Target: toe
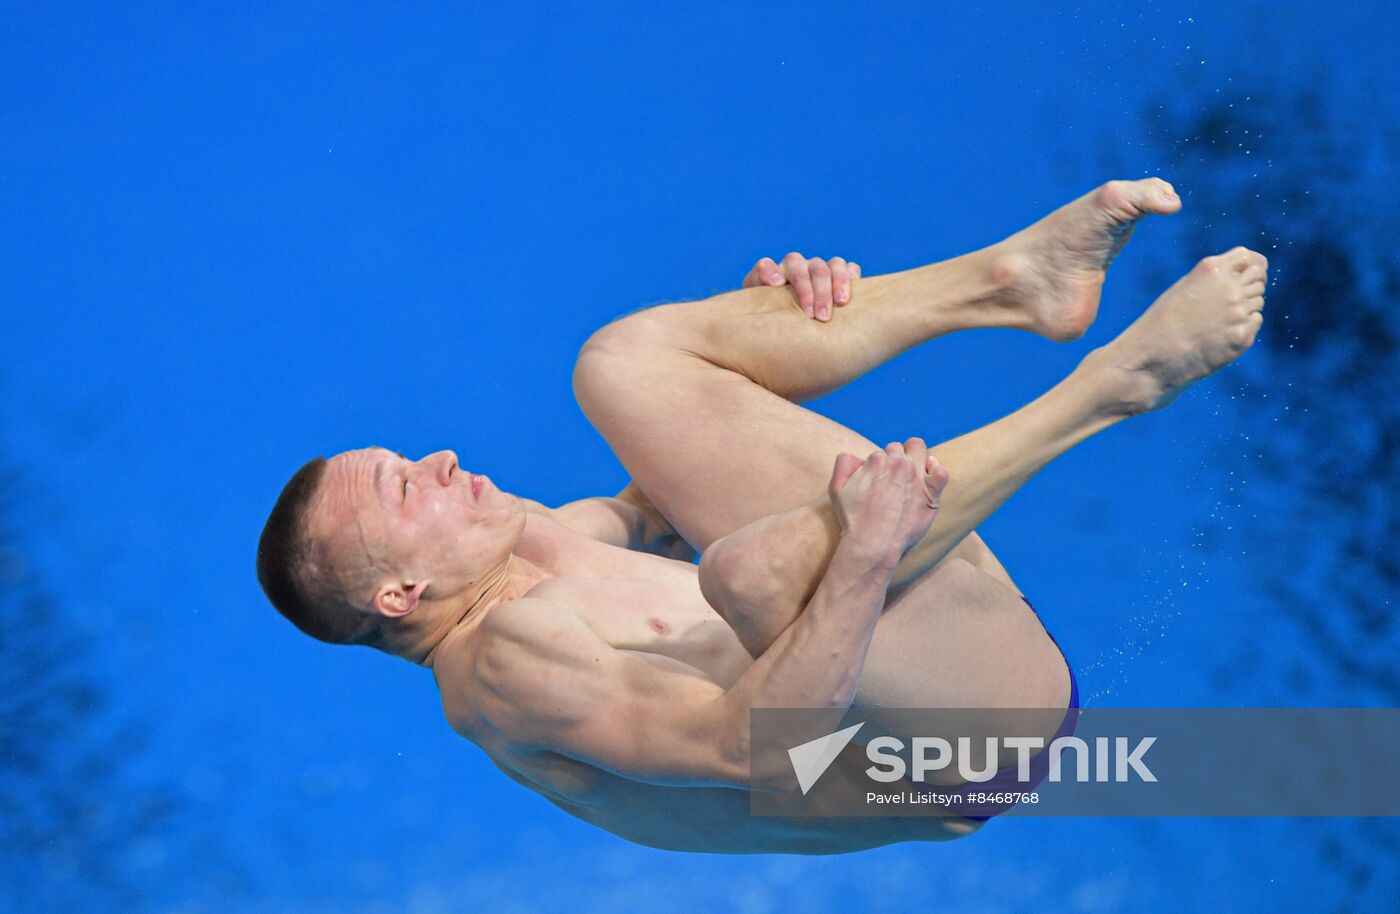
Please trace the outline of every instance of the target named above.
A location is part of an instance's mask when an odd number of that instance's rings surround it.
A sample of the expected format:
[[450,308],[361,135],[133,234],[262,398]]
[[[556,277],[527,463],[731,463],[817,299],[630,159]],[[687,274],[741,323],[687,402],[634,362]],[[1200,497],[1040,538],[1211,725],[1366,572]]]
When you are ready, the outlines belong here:
[[1252,251],[1242,246],[1237,246],[1229,251],[1224,255],[1226,260],[1235,271],[1242,273],[1257,265],[1256,254]]
[[1252,346],[1256,340],[1264,320],[1262,311],[1255,311],[1251,315],[1246,324],[1247,331],[1245,347],[1246,349]]
[[1164,214],[1174,213],[1180,210],[1182,203],[1173,186],[1163,179],[1153,177],[1140,182],[1143,186],[1145,198],[1143,208],[1155,213]]
[[1132,190],[1133,182],[1116,180],[1105,183],[1094,192],[1093,201],[1095,207],[1109,215],[1115,222],[1124,222],[1134,220],[1141,215],[1136,199],[1137,195]]
[[1135,219],[1147,214],[1169,214],[1177,212],[1181,207],[1181,202],[1171,184],[1160,178],[1153,177],[1132,181],[1111,181],[1100,188],[1099,203],[1106,209],[1124,219]]

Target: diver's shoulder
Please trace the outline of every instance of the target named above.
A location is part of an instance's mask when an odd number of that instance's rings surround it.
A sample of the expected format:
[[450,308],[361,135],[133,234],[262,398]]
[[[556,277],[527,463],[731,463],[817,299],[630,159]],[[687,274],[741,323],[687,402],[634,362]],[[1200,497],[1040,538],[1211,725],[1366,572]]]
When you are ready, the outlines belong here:
[[547,645],[565,629],[578,625],[580,621],[568,605],[544,596],[537,596],[533,589],[529,594],[497,604],[489,609],[475,626],[449,634],[440,646],[434,668],[441,686],[447,679],[461,689],[471,685],[493,666],[501,653]]
[[521,598],[494,605],[475,624],[459,627],[447,635],[435,651],[433,673],[441,695],[444,714],[458,734],[470,737],[480,723],[480,712],[484,690],[489,690],[492,678],[489,670],[499,665],[498,654],[528,640],[533,627],[530,620],[541,610],[530,606],[528,598]]
[[562,626],[577,625],[579,620],[572,607],[560,598],[568,592],[548,586],[557,583],[552,579],[535,586],[526,594],[492,607],[479,624],[478,645],[491,646],[501,639],[528,640],[545,637]]
[[495,605],[471,631],[443,642],[434,670],[446,718],[456,732],[475,741],[496,739],[513,728],[508,725],[519,715],[528,711],[549,665],[558,661],[563,647],[580,636],[581,619],[567,606],[550,600],[527,596]]

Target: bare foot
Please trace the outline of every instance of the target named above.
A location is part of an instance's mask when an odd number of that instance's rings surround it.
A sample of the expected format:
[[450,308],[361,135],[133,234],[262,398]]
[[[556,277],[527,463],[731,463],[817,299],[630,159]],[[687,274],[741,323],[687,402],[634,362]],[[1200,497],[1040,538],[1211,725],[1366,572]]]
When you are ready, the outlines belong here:
[[1127,242],[1137,221],[1151,214],[1175,214],[1182,204],[1171,185],[1158,177],[1132,181],[1110,181],[1002,242],[992,264],[993,280],[1004,289],[1001,301],[1028,314],[1031,330],[1054,341],[1069,341],[1081,337],[1097,315],[1101,289],[1107,268]]
[[1234,361],[1252,345],[1263,322],[1264,295],[1267,279],[1267,258],[1240,246],[1222,254],[1205,258],[1157,299],[1138,319],[1117,338],[1085,359],[1103,370],[1127,413],[1162,409],[1189,386]]

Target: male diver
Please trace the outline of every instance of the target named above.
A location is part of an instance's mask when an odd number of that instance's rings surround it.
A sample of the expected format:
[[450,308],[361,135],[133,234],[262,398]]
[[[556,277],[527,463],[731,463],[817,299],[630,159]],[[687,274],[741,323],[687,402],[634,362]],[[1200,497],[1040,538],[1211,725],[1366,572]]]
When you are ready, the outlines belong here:
[[[961,329],[1010,326],[1061,342],[1079,338],[1096,316],[1104,274],[1139,219],[1181,208],[1169,183],[1145,179],[1110,182],[990,248],[917,269],[867,278],[842,259],[761,260],[739,291],[640,311],[602,328],[585,344],[574,370],[575,397],[634,482],[616,498],[591,498],[551,509],[501,490],[444,450],[413,461],[377,446],[312,461],[296,473],[275,504],[259,545],[257,573],[272,604],[306,633],[325,641],[369,645],[433,670],[450,726],[483,749],[505,774],[570,813],[628,839],[656,847],[711,852],[840,853],[901,841],[946,839],[974,832],[982,817],[784,818],[749,816],[748,790],[783,790],[793,773],[778,766],[749,770],[750,707],[958,707],[1066,709],[1075,703],[1074,679],[1060,651],[975,528],[1040,469],[1071,447],[1120,421],[1157,409],[1249,349],[1262,323],[1267,263],[1244,247],[1206,258],[1159,297],[1131,326],[1042,396],[999,421],[928,449],[918,437],[880,449],[861,435],[798,405],[857,378],[914,345]],[[921,418],[943,393],[911,390],[910,412]]]

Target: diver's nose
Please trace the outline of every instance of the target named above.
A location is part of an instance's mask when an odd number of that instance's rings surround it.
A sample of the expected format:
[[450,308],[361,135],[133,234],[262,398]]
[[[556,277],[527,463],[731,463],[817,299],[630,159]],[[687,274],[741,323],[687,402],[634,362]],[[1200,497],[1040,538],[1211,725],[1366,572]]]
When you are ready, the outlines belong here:
[[450,484],[452,476],[459,466],[457,456],[452,450],[443,450],[434,455],[436,459],[436,474],[440,482],[444,485]]

